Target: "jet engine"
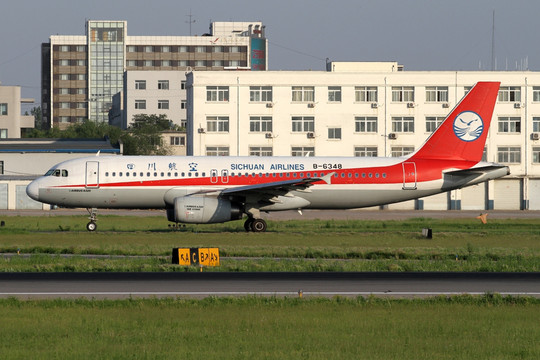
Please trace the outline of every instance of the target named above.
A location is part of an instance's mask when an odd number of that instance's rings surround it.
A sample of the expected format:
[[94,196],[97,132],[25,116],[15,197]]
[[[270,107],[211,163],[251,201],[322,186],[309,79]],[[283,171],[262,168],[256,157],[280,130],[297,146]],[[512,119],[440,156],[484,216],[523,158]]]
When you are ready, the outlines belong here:
[[243,213],[238,205],[232,203],[228,200],[213,197],[201,196],[183,196],[174,199],[174,208],[167,210],[167,216],[169,221],[187,223],[219,223],[241,219],[243,215]]

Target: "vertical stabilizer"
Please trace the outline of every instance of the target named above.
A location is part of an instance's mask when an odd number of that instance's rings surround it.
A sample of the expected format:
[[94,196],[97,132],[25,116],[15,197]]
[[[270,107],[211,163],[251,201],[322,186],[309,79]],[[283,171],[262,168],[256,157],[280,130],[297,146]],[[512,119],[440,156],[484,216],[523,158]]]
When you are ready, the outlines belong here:
[[481,160],[499,89],[500,82],[478,82],[458,104],[436,130],[416,152],[411,155],[411,160],[422,159],[459,160],[479,162]]

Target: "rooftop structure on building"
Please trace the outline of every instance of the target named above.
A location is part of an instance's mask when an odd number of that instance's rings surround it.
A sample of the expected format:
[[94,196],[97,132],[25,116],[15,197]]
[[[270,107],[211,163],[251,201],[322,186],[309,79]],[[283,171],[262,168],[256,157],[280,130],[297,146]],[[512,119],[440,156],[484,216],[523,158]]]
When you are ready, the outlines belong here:
[[[124,71],[131,71],[192,71],[237,69],[267,70],[267,45],[264,26],[261,22],[211,22],[209,33],[198,36],[128,36],[126,21],[101,21],[89,20],[86,24],[86,35],[56,35],[50,36],[49,42],[42,44],[42,103],[44,123],[51,127],[65,128],[70,124],[88,119],[100,122],[109,122],[109,113],[112,108],[113,96],[124,91]],[[185,111],[178,110],[177,118],[171,120],[179,125],[185,120]],[[121,123],[121,108],[115,111],[114,118]],[[159,88],[165,92],[169,89]]]

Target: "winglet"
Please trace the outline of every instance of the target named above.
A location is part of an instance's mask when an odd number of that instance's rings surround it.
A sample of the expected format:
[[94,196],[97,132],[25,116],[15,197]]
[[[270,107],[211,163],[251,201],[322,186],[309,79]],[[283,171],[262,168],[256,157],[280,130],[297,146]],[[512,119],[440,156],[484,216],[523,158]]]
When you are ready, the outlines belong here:
[[98,150],[97,154],[96,152],[96,157],[99,157],[100,155],[100,150]]

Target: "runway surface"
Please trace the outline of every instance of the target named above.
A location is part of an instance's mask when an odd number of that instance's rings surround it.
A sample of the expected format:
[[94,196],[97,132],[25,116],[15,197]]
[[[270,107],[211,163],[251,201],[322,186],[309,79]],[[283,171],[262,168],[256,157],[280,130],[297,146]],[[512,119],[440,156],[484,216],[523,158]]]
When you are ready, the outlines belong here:
[[0,275],[0,298],[13,297],[24,299],[65,298],[85,298],[106,299],[164,297],[192,297],[199,298],[211,296],[246,296],[250,295],[269,296],[309,296],[367,296],[371,295],[395,297],[423,297],[446,295],[498,293],[503,295],[540,297],[540,273],[5,273]]

